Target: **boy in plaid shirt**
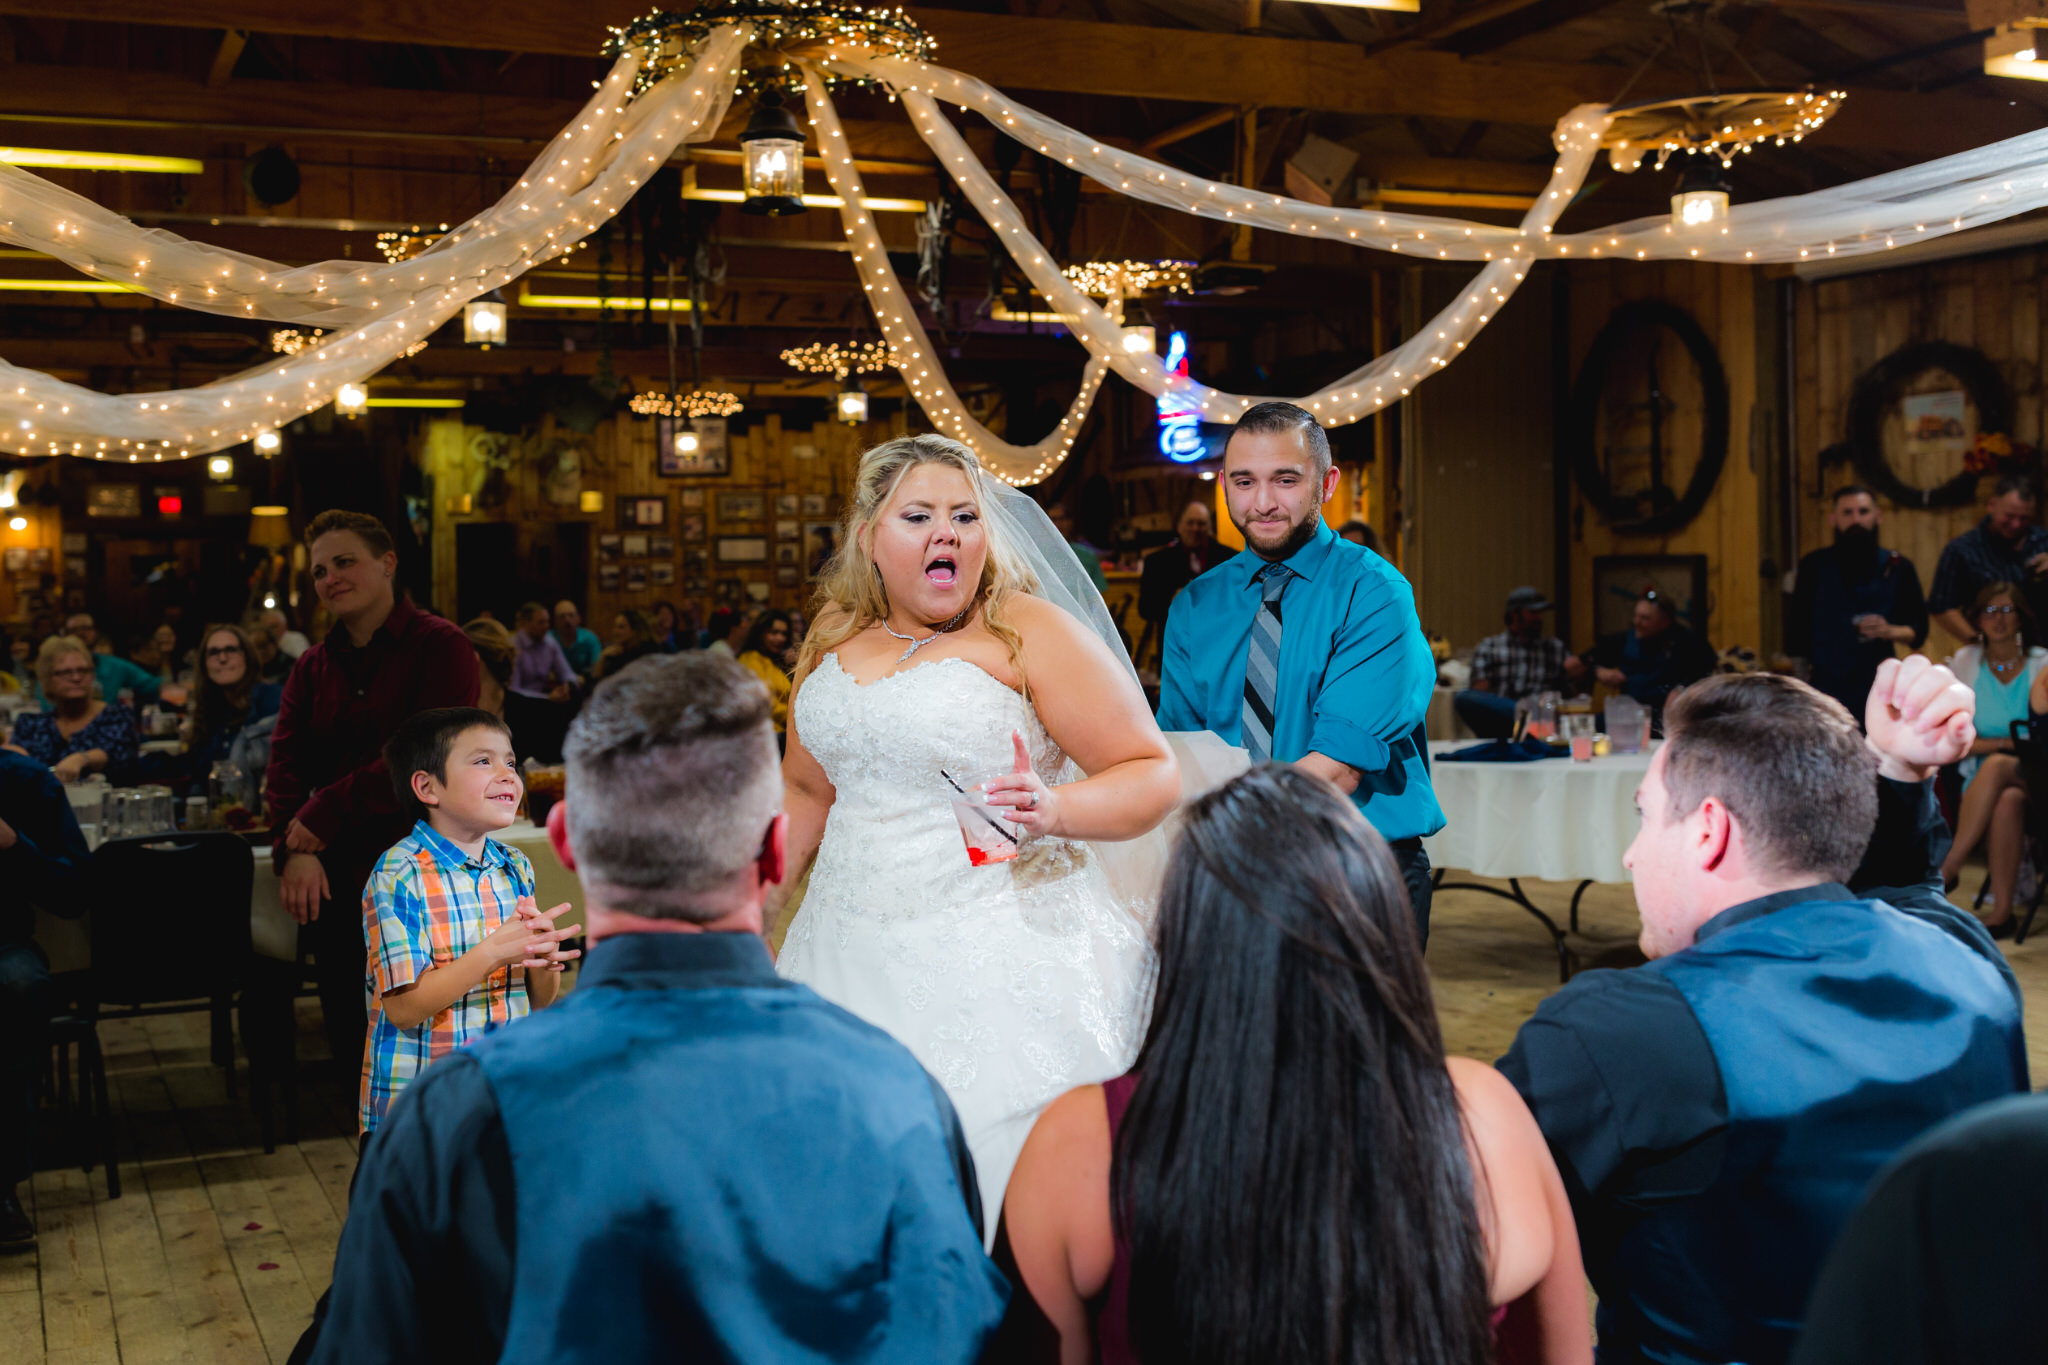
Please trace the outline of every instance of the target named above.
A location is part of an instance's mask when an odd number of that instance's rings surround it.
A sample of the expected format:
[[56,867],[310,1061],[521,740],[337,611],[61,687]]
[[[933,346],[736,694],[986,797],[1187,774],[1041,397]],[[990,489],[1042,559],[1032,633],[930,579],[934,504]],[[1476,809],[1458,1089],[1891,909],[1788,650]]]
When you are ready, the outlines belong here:
[[526,855],[489,837],[513,822],[523,788],[504,721],[473,707],[424,711],[402,724],[383,751],[399,801],[417,817],[413,831],[383,855],[367,882],[363,904],[371,1001],[361,1083],[360,1126],[365,1138],[377,1128],[401,1090],[431,1062],[555,999],[562,964],[579,955],[558,945],[576,930],[552,924],[568,903],[540,913],[533,902],[534,874]]

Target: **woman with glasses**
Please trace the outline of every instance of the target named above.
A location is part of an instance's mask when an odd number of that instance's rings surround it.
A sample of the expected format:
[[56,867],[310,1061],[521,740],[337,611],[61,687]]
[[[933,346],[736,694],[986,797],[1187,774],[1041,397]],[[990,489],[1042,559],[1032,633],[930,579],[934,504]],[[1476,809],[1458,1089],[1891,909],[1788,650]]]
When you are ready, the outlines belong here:
[[1951,671],[1976,692],[1976,742],[1960,769],[1965,783],[1956,818],[1954,840],[1942,871],[1949,887],[1958,884],[1964,862],[1981,842],[1986,845],[1993,904],[1985,923],[1996,939],[2013,934],[2012,902],[2026,843],[2026,786],[2011,731],[2013,723],[2029,720],[2032,695],[2048,661],[2048,650],[2032,643],[2038,632],[2021,589],[2009,581],[1987,583],[1967,613],[1977,637],[1948,660]]
[[91,695],[95,676],[93,654],[79,637],[59,635],[45,641],[37,656],[37,675],[49,711],[22,715],[13,727],[12,744],[53,771],[61,780],[71,784],[94,772],[106,772],[113,781],[125,776],[137,759],[140,741],[135,715],[124,705],[97,700]]
[[269,736],[281,702],[282,685],[260,679],[260,663],[252,639],[240,626],[223,623],[209,626],[202,637],[199,676],[191,720],[188,778],[192,794],[206,794],[216,765],[231,763],[241,776],[235,792],[247,810],[260,811],[260,783],[269,758]]

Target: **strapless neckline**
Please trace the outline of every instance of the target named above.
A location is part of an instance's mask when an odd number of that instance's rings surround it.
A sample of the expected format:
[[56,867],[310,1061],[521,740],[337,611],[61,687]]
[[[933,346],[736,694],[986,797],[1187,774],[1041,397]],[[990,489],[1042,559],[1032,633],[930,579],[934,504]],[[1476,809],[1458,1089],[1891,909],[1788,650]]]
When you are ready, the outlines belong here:
[[947,664],[960,664],[965,665],[1011,696],[1016,697],[1020,694],[978,664],[961,656],[945,656],[892,671],[867,682],[862,682],[844,666],[836,650],[824,657],[854,688],[865,691],[924,670],[937,668]]

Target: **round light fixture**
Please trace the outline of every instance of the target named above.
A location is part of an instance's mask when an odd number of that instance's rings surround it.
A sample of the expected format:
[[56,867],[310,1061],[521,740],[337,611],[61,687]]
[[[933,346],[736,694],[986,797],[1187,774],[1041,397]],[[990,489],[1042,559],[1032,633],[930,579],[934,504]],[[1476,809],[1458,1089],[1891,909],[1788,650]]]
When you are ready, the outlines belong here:
[[354,418],[366,410],[368,399],[367,390],[358,383],[343,383],[335,395],[335,408],[345,417]]
[[233,477],[234,469],[232,458],[222,453],[209,457],[207,468],[210,478],[216,481],[224,481]]
[[17,515],[9,519],[8,525],[10,530],[18,532],[25,531],[29,525],[25,516]]
[[1122,347],[1125,353],[1135,355],[1157,351],[1156,329],[1149,325],[1138,325],[1125,328],[1122,337]]
[[257,433],[253,441],[254,448],[260,453],[266,456],[273,455],[281,449],[281,434],[274,429],[265,429]]

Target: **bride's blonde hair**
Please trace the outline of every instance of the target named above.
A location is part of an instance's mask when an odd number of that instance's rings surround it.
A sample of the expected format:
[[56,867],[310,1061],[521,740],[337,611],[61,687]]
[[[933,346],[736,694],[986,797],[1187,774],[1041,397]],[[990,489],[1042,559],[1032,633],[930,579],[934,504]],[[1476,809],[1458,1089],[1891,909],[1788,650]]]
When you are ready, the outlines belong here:
[[897,437],[867,451],[860,459],[837,548],[821,575],[812,613],[813,622],[802,644],[795,676],[800,683],[825,655],[888,614],[886,588],[873,558],[873,528],[905,474],[916,465],[940,464],[960,471],[973,489],[984,532],[986,553],[976,596],[985,624],[1004,644],[1022,687],[1024,677],[1021,638],[1007,620],[1007,608],[1018,594],[1039,591],[1039,581],[1008,535],[1008,515],[990,507],[983,470],[972,450],[956,440],[934,433]]

